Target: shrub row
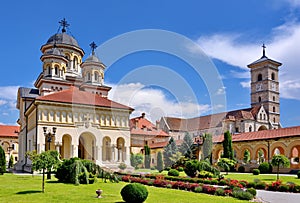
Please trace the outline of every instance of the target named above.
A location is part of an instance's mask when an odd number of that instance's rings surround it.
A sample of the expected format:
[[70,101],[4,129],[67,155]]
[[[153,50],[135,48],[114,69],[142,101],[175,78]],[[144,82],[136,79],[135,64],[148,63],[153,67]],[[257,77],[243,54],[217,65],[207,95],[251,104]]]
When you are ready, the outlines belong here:
[[[127,176],[123,176],[121,181],[127,182],[144,184],[145,185],[159,187],[166,188],[183,190],[190,191],[198,193],[204,193],[213,195],[224,196],[232,196],[239,199],[245,199],[250,200],[249,198],[253,199],[254,195],[253,196],[254,192],[256,195],[256,191],[253,187],[251,191],[244,191],[239,187],[235,187],[219,188],[211,185],[207,185],[200,183],[194,183],[178,181],[172,181],[159,178],[154,180],[152,179],[135,177]],[[237,189],[235,188],[238,188],[238,193],[236,194],[232,191]],[[236,183],[237,185],[241,185],[237,181]]]

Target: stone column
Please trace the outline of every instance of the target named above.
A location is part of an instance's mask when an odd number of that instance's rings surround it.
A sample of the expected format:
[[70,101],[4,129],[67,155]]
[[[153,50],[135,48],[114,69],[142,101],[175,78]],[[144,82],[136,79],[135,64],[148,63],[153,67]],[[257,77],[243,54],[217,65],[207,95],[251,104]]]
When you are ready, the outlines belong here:
[[125,164],[130,166],[130,146],[126,146],[128,147],[125,147],[125,155],[124,160]]
[[78,157],[78,145],[72,145],[72,157]]

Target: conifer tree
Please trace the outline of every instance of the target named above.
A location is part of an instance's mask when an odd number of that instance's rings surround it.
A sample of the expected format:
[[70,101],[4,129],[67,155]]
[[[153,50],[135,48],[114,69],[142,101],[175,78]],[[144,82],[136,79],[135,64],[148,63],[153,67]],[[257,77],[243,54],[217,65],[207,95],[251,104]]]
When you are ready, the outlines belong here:
[[212,149],[213,145],[212,136],[211,134],[206,134],[204,135],[203,148],[203,154],[204,160],[209,160],[210,164],[211,163],[212,153]]
[[159,151],[157,155],[157,169],[158,171],[162,171],[164,167],[163,164],[163,160],[162,153]]
[[224,134],[223,147],[223,158],[233,159],[234,157],[233,149],[232,144],[232,137],[230,132],[228,131],[227,130]]
[[2,147],[0,145],[0,175],[4,175],[2,174],[6,172],[6,160],[5,153]]
[[145,153],[145,157],[144,162],[145,168],[150,168],[151,158],[150,149],[148,145],[145,145],[144,147]]
[[188,132],[186,133],[185,134],[185,135],[183,139],[183,142],[180,146],[180,150],[178,150],[182,153],[181,154],[187,158],[192,159],[194,156],[194,151],[195,149],[192,137],[190,136]]
[[168,144],[167,145],[164,149],[164,150],[163,154],[165,167],[168,167],[173,165],[175,163],[169,158],[172,158],[174,154],[176,154],[178,151],[178,147],[177,149],[176,143],[173,137],[171,137]]

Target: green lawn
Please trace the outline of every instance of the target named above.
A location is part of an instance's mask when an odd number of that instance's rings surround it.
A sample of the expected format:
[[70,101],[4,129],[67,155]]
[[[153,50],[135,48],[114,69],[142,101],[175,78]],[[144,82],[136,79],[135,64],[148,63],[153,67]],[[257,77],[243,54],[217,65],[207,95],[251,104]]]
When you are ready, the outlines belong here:
[[[262,174],[258,175],[238,173],[229,173],[228,175],[224,175],[225,178],[227,178],[239,180],[245,180],[249,182],[253,182],[255,178],[256,179],[259,179],[264,182],[268,183],[275,182],[277,179],[276,174]],[[287,175],[289,176],[284,175],[280,175],[279,178],[284,182],[282,183],[292,182],[296,184],[300,185],[300,179],[297,178],[297,175]]]
[[[123,203],[120,193],[122,187],[127,184],[123,182],[117,183],[102,183],[100,179],[96,184],[76,186],[72,184],[62,184],[54,180],[46,182],[45,187],[45,193],[41,193],[41,176],[40,176],[5,174],[0,176],[0,199],[1,203],[12,202],[16,203],[20,202],[24,203],[28,202],[32,203],[39,202],[77,202],[75,203],[84,202],[96,202]],[[179,203],[186,202],[190,203],[203,202],[210,203],[220,202],[224,203],[237,202],[245,202],[229,197],[222,197],[177,190],[152,187],[146,186],[149,192],[149,196],[145,203],[154,203],[158,202],[169,203]],[[103,198],[97,200],[95,190],[99,188],[103,189]]]

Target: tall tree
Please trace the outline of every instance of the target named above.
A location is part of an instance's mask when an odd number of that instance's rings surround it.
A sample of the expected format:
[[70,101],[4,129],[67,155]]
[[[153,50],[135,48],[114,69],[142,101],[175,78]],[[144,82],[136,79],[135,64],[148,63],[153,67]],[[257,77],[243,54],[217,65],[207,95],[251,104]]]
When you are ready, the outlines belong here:
[[272,166],[278,167],[277,168],[277,180],[279,180],[279,168],[280,166],[285,167],[289,167],[290,165],[290,161],[286,156],[282,155],[274,155],[271,161]]
[[10,155],[9,163],[8,164],[8,168],[12,168],[14,164],[14,159],[13,155]]
[[247,148],[244,152],[244,156],[243,159],[245,163],[248,163],[250,160],[250,153],[248,149]]
[[151,156],[150,149],[148,145],[145,145],[144,148],[145,153],[145,157],[144,162],[145,168],[150,168],[151,158]]
[[59,162],[58,157],[58,152],[49,150],[49,151],[42,152],[41,154],[37,154],[36,151],[28,152],[26,153],[28,157],[32,160],[32,170],[37,171],[43,170],[42,171],[43,175],[42,182],[42,192],[44,192],[45,188],[45,171],[50,168],[55,167],[57,166]]
[[6,172],[6,160],[5,153],[2,147],[0,145],[0,175],[4,175],[2,174]]
[[138,153],[139,154],[132,154],[130,155],[131,167],[132,165],[135,169],[136,168],[141,164],[142,164],[144,160],[144,156],[142,154]]
[[169,142],[165,148],[164,146],[164,150],[163,154],[165,167],[168,167],[173,165],[175,163],[171,160],[172,158],[174,153],[175,155],[178,151],[178,148],[177,148],[175,140],[174,140],[172,136],[169,141]]
[[232,144],[232,137],[230,132],[228,131],[227,130],[224,134],[223,147],[223,158],[233,159],[234,157],[233,149]]
[[164,168],[162,153],[159,151],[157,155],[157,169],[158,171],[162,171]]
[[211,134],[204,134],[203,150],[203,154],[204,160],[209,160],[210,164],[212,161],[212,149],[213,145],[212,136]]
[[193,140],[189,133],[187,132],[186,131],[184,138],[183,137],[183,142],[180,146],[179,150],[183,156],[185,156],[187,158],[192,159],[194,157],[194,153],[195,149]]

